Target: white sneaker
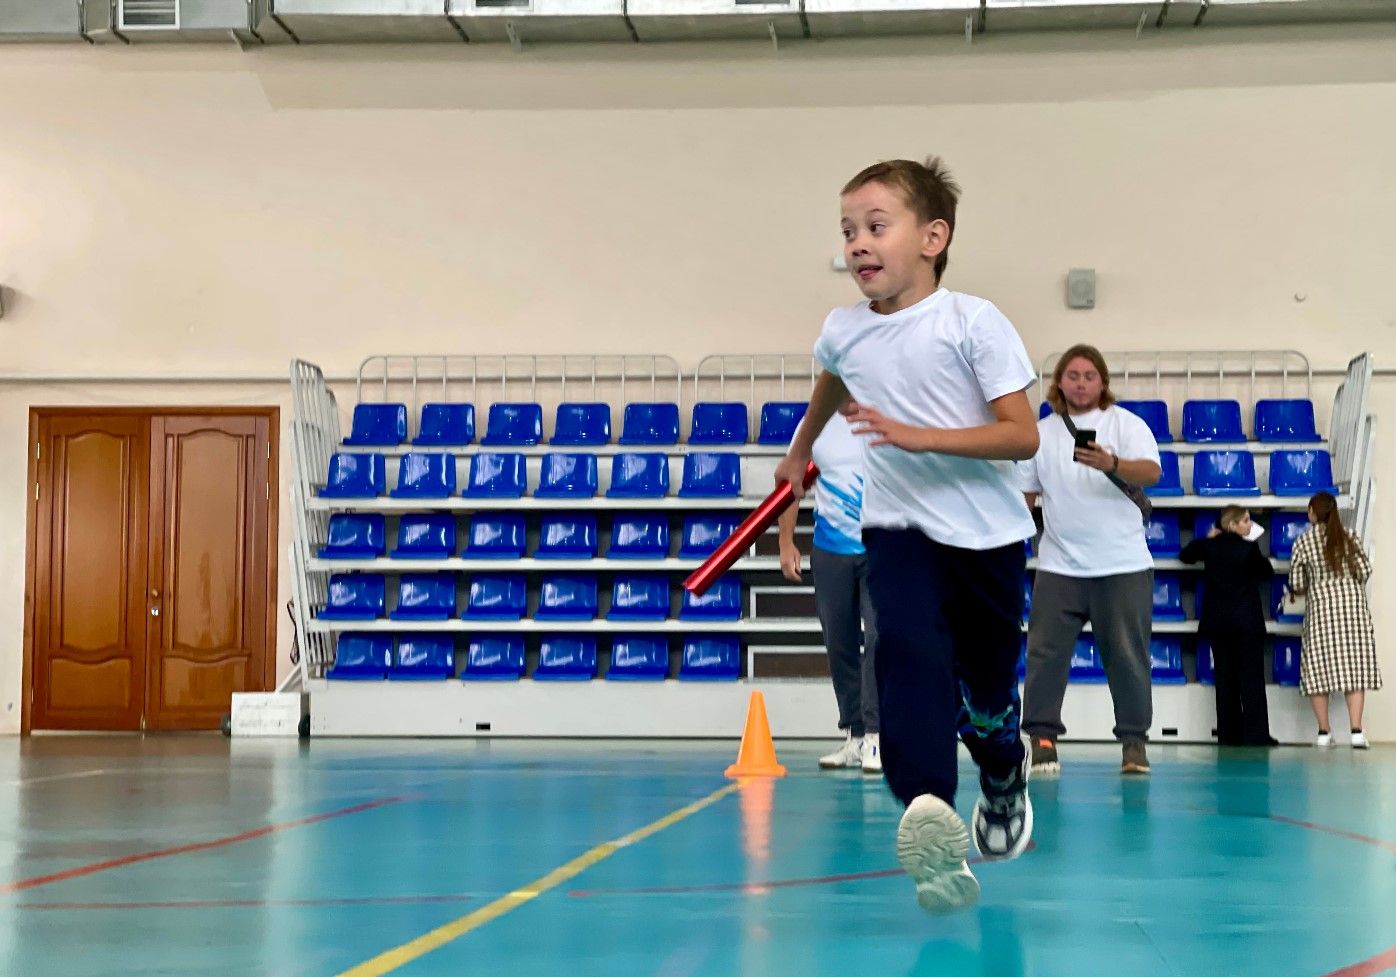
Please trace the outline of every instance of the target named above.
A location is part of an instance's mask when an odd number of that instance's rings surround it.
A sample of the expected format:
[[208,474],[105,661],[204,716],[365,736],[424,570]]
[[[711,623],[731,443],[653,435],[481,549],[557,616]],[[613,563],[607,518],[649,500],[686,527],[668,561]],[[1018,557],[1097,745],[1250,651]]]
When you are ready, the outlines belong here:
[[1315,747],[1320,748],[1330,748],[1332,745],[1332,736],[1328,733],[1321,733],[1316,736],[1315,743]]
[[969,849],[969,834],[965,824],[953,808],[937,797],[928,794],[916,797],[904,812],[899,825],[896,844],[898,859],[916,884],[918,902],[926,912],[940,912],[973,904],[979,898],[979,884],[969,869],[966,859]]
[[[1364,750],[1369,749],[1370,745],[1363,731],[1359,731],[1351,734],[1351,744],[1354,749],[1360,749]],[[866,760],[864,769],[866,770]]]
[[819,759],[819,767],[826,769],[860,768],[863,764],[863,737],[854,737],[848,732],[844,743],[839,749]]
[[861,758],[861,766],[864,774],[881,774],[883,770],[880,749],[880,739],[878,733],[869,733],[862,739]]
[[1024,757],[1018,768],[1002,781],[996,781],[981,772],[980,781],[983,795],[976,803],[972,818],[974,838],[977,849],[986,861],[1015,859],[1025,851],[1030,843],[1033,827],[1033,809],[1028,793],[1028,784],[1031,767],[1031,751],[1024,736]]

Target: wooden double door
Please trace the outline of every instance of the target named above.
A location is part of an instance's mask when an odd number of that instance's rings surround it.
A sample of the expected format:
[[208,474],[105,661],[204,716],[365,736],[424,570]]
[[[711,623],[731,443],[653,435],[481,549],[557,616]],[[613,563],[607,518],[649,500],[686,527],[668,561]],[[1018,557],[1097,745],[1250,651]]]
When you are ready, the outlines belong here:
[[228,711],[233,691],[265,690],[274,682],[277,408],[85,410],[38,407],[31,411],[25,729],[160,730],[215,729]]

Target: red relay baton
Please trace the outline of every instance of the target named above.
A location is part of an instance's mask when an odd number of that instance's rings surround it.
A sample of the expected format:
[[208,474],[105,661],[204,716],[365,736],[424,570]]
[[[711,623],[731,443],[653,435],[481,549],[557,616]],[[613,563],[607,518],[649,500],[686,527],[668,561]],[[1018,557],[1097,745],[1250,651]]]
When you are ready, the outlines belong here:
[[[792,485],[788,480],[775,489],[736,529],[684,582],[684,588],[696,596],[704,595],[715,581],[732,567],[744,552],[753,546],[757,538],[769,529],[781,514],[794,500]],[[815,463],[809,462],[802,481],[807,490],[820,475]]]

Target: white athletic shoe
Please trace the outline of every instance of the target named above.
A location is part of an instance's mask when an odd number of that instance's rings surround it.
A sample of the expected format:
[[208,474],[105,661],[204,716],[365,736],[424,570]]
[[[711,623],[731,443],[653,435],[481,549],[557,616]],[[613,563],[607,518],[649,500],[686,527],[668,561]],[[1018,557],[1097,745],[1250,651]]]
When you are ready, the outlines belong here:
[[[1364,750],[1369,749],[1370,745],[1363,731],[1359,731],[1351,734],[1351,748]],[[866,760],[864,769],[866,770]]]
[[843,745],[837,750],[820,758],[818,762],[821,768],[828,769],[860,768],[863,764],[863,737],[854,737],[849,732]]
[[1332,741],[1332,737],[1330,733],[1321,733],[1316,736],[1315,743],[1315,747],[1320,748],[1329,748],[1333,745]]
[[934,913],[969,906],[979,898],[979,886],[966,861],[969,850],[969,833],[964,822],[952,807],[932,794],[917,796],[904,812],[899,825],[896,844],[898,859],[916,884],[918,902],[925,911]]
[[864,774],[881,774],[883,770],[880,748],[880,738],[878,733],[867,733],[863,739],[861,753],[861,766]]

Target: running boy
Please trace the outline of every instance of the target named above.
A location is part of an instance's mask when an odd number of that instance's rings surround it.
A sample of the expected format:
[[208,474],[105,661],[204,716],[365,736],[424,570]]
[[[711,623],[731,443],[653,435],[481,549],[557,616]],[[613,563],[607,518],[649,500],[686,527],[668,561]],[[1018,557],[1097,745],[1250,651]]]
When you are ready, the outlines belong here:
[[830,313],[814,349],[822,371],[805,419],[774,476],[799,488],[814,440],[837,409],[846,413],[856,432],[868,436],[862,526],[869,567],[869,592],[879,632],[876,664],[884,771],[891,791],[907,806],[897,833],[898,858],[916,883],[918,902],[930,912],[974,903],[980,887],[968,867],[969,832],[953,806],[957,780],[957,735],[980,768],[981,797],[972,816],[976,844],[985,859],[1014,859],[1027,848],[1033,824],[1027,791],[1028,755],[1019,731],[1020,704],[1016,677],[1025,568],[1024,540],[1034,534],[1035,524],[1014,482],[1012,462],[1033,457],[1038,447],[1038,426],[1024,391],[1037,378],[1018,334],[990,302],[939,287],[954,229],[959,189],[938,159],[923,164],[902,160],[879,163],[854,176],[840,194],[848,269],[867,300]]

